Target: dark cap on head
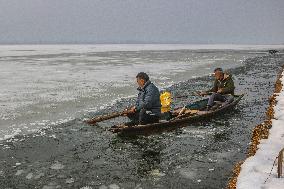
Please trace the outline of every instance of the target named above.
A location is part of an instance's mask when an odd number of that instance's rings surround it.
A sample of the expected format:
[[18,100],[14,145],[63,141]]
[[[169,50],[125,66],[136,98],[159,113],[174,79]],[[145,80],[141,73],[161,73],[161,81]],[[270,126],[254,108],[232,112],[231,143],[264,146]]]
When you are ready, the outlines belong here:
[[149,80],[149,76],[145,73],[143,72],[139,72],[136,77],[137,78],[145,80],[147,82]]
[[215,68],[214,71],[214,73],[218,71],[223,72],[223,69],[221,68]]

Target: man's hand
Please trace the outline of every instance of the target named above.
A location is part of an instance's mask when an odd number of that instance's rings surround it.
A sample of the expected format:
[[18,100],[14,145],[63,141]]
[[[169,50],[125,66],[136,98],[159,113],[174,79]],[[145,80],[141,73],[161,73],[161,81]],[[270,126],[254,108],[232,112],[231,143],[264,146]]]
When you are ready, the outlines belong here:
[[217,93],[222,93],[223,91],[223,89],[221,88],[219,89],[218,89]]
[[131,106],[130,113],[135,113],[136,111],[136,107],[134,105],[132,108]]
[[209,94],[205,91],[201,91],[200,93],[199,91],[199,95],[202,96],[208,95]]
[[127,116],[128,114],[132,114],[136,112],[136,107],[134,106],[129,109],[125,109],[124,111],[124,115]]

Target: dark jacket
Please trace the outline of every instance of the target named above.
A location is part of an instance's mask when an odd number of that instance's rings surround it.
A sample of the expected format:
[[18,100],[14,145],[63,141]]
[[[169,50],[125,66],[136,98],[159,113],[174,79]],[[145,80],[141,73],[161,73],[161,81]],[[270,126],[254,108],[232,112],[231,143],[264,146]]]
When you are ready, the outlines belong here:
[[139,90],[138,96],[136,102],[136,111],[141,111],[139,110],[144,109],[147,111],[151,111],[153,113],[149,113],[156,116],[160,116],[161,112],[161,106],[160,97],[160,93],[158,89],[154,84],[149,81],[147,81],[144,86],[143,88],[137,88],[138,92]]
[[223,92],[220,94],[230,94],[234,95],[234,90],[235,88],[233,80],[231,75],[224,74],[224,79],[221,81],[220,81],[216,79],[215,80],[213,87],[213,88],[206,92],[217,92],[219,88],[220,89],[223,89]]

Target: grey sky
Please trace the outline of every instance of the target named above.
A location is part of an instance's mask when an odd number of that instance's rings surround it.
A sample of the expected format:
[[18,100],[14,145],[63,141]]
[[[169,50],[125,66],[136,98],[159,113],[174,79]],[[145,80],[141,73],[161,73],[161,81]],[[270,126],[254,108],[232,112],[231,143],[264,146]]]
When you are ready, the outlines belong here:
[[185,43],[202,44],[212,43],[259,44],[284,44],[284,0],[0,0],[0,44],[9,43]]

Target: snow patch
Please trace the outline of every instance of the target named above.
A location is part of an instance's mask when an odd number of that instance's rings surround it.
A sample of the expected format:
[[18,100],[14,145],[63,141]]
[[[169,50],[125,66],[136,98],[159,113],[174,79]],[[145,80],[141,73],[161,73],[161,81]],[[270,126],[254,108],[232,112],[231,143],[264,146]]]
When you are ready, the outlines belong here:
[[[247,158],[245,162],[241,165],[241,171],[238,177],[237,184],[237,189],[277,189],[284,188],[284,178],[277,178],[277,163],[274,164],[274,162],[279,153],[284,147],[284,86],[279,94],[276,98],[277,102],[274,108],[275,114],[275,119],[272,119],[272,127],[269,131],[268,139],[262,139],[257,147],[259,148],[254,156]],[[282,84],[284,83],[283,72],[281,77]],[[273,171],[271,172],[272,167]]]

